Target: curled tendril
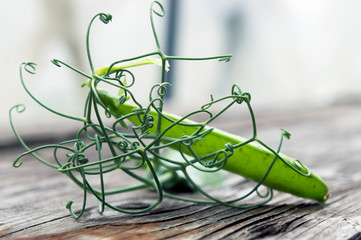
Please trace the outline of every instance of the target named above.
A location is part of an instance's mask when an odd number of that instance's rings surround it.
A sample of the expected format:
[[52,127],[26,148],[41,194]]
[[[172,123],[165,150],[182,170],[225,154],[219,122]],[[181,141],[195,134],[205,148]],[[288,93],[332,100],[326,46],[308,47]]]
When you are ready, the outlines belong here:
[[217,60],[220,61],[229,62],[231,60],[231,56],[223,56],[225,57],[221,57]]
[[[32,74],[36,74],[36,63],[22,63],[20,67],[20,77],[24,88],[34,101],[48,110],[58,115],[72,120],[81,121],[83,125],[72,139],[55,144],[42,146],[32,149],[26,145],[14,127],[12,116],[13,112],[21,113],[25,110],[25,106],[21,104],[16,105],[10,109],[9,114],[11,125],[15,135],[27,151],[17,157],[13,164],[15,168],[21,166],[21,157],[28,155],[32,155],[41,162],[68,176],[74,183],[83,189],[83,199],[81,207],[77,213],[73,209],[73,201],[69,200],[66,207],[74,218],[80,218],[85,210],[88,195],[94,196],[99,202],[99,212],[103,212],[105,207],[124,213],[134,214],[149,211],[161,203],[164,197],[197,203],[218,204],[242,209],[262,205],[270,201],[273,195],[272,189],[267,188],[266,193],[262,194],[259,188],[265,180],[276,161],[282,161],[301,175],[308,176],[311,172],[298,159],[290,163],[284,159],[279,153],[284,138],[289,139],[291,134],[285,130],[281,130],[281,139],[277,150],[272,149],[257,137],[256,124],[251,104],[251,95],[246,92],[242,92],[240,87],[236,84],[232,86],[230,95],[216,99],[211,95],[211,100],[199,109],[177,119],[163,113],[164,97],[170,84],[165,81],[165,73],[168,69],[167,60],[188,60],[192,61],[207,60],[230,61],[232,55],[225,55],[199,58],[189,57],[168,56],[162,51],[155,28],[154,15],[162,17],[166,14],[161,3],[154,1],[150,8],[150,19],[157,50],[153,52],[134,57],[113,62],[107,67],[95,70],[92,61],[89,40],[91,27],[95,19],[99,18],[104,24],[108,24],[112,19],[111,14],[100,13],[94,16],[89,24],[86,37],[86,48],[91,74],[87,74],[60,60],[56,59],[50,61],[57,67],[64,66],[86,78],[83,86],[89,87],[89,93],[85,101],[83,117],[76,117],[60,113],[48,107],[32,95],[26,86],[23,79],[23,71]],[[229,200],[223,200],[213,196],[197,183],[190,173],[191,168],[208,174],[212,174],[222,169],[237,150],[256,141],[275,156],[261,180],[245,195]],[[253,137],[237,144],[226,143],[222,148],[205,154],[197,154],[194,150],[199,144],[203,144],[214,129],[207,126],[235,104],[244,104],[249,111],[251,118],[253,130]],[[132,89],[136,81],[135,75],[128,69],[145,64],[152,64],[161,65],[162,73],[159,83],[153,85],[149,92],[148,104],[141,104],[138,100]],[[131,210],[115,206],[106,200],[108,195],[126,194],[139,189],[153,190],[157,195],[153,202],[140,209]],[[133,178],[137,183],[131,186],[109,189],[105,187],[106,183],[105,174],[114,171],[118,171]],[[190,188],[207,198],[205,199],[183,197],[170,193],[166,187],[170,183],[175,186],[180,180],[185,180]],[[100,84],[105,84],[118,90],[118,96],[113,99],[117,101],[109,103],[104,100],[105,90],[98,89]],[[170,137],[166,134],[173,131],[180,126],[191,129],[190,133],[183,133],[178,137]],[[116,115],[114,109],[125,107],[128,100],[133,103],[130,113],[123,115]],[[257,195],[262,201],[252,204],[237,204],[253,195]],[[39,156],[37,152],[48,149],[53,150],[53,159],[45,159]],[[215,113],[211,111],[211,106],[224,101],[230,102],[227,106]],[[206,115],[207,119],[200,123],[191,122],[186,119],[200,114]],[[104,116],[110,118],[113,114],[116,118],[110,126],[105,125]],[[100,187],[93,187],[91,179],[94,175],[98,177]],[[178,149],[177,156],[167,155],[172,149]],[[100,113],[99,106],[105,110],[105,114]],[[163,128],[161,122],[170,123]],[[130,120],[134,125],[126,125]]]
[[61,63],[62,63],[60,60],[56,59],[52,59],[51,62],[52,63],[58,67],[61,67]]
[[298,171],[297,172],[302,175],[305,176],[310,176],[311,174],[311,172],[309,168],[308,168],[297,159],[294,159],[293,163],[296,167]]
[[120,104],[124,104],[128,99],[127,95],[125,94],[126,95],[121,95],[118,99],[118,103]]
[[132,142],[131,145],[131,149],[136,150],[138,149],[140,145],[139,142]]
[[291,135],[291,133],[283,129],[281,129],[282,134],[285,138],[290,139]]
[[[155,28],[154,20],[153,15],[154,14],[155,14],[160,17],[164,17],[165,16],[165,12],[163,6],[157,1],[153,1],[151,5],[150,16],[151,25],[154,39],[156,43],[158,50],[160,50],[160,45],[157,34]],[[155,8],[158,7],[160,11],[159,11]]]
[[149,96],[149,100],[152,101],[153,97],[154,96],[152,96],[155,89],[157,89],[157,95],[162,98],[163,97],[165,96],[167,92],[166,87],[167,85],[170,86],[170,84],[166,82],[165,83],[157,84],[154,85],[151,89]]
[[148,130],[148,128],[152,128],[154,125],[154,117],[150,115],[149,114],[146,118],[145,125],[147,128]]
[[242,92],[240,88],[237,84],[234,84],[231,91],[234,99],[235,99],[238,104],[240,104],[244,101],[248,102],[248,104],[251,100],[251,95],[247,92]]
[[105,24],[108,24],[112,19],[112,15],[110,14],[106,14],[102,13],[99,15],[99,19]]
[[32,74],[36,74],[36,68],[37,64],[32,62],[27,62],[29,63],[23,63],[24,69],[25,70],[29,73]]
[[129,144],[127,141],[119,141],[117,144],[118,149],[124,152],[126,152],[128,148]]
[[23,69],[27,72],[31,74],[35,74],[36,72],[36,64],[32,63],[22,63],[20,66],[19,73],[20,71],[20,77],[21,83],[23,87],[30,97],[41,106],[47,110],[56,114],[60,116],[74,120],[81,121],[83,122],[87,120],[86,119],[79,117],[69,115],[62,113],[59,112],[49,107],[36,98],[30,91],[27,87],[25,83],[23,73]]
[[100,14],[95,15],[91,21],[88,27],[86,39],[86,46],[88,58],[89,63],[92,74],[95,75],[95,69],[94,69],[92,60],[90,50],[90,45],[89,41],[90,35],[90,30],[93,23],[96,18],[99,17],[100,21],[101,21],[105,24],[108,24],[112,19],[112,15],[103,13],[98,13]]
[[164,83],[160,85],[158,91],[158,95],[162,97],[165,96],[167,91],[166,92],[166,87],[164,86],[169,85],[171,84],[168,83]]
[[63,65],[72,70],[80,74],[89,79],[92,79],[90,78],[92,77],[87,74],[81,71],[66,63],[60,60],[56,59],[52,59],[51,61],[55,66],[60,67]]
[[[117,75],[116,78],[119,79],[122,77],[124,78],[124,81],[120,82],[120,86],[121,85],[126,88],[129,88],[133,86],[135,82],[135,78],[134,74],[130,71],[126,69],[124,69],[122,70],[118,72],[117,71]],[[130,78],[126,78],[126,74],[127,74],[130,76],[131,80],[130,82],[129,79]]]
[[14,106],[10,109],[10,114],[14,109],[17,113],[21,113],[25,111],[26,109],[25,105],[23,104],[18,104]]
[[[165,15],[165,13],[164,8],[160,2],[156,1],[154,1],[151,5],[151,12],[155,14],[160,17],[164,17]],[[156,7],[160,8],[157,11]]]
[[19,161],[19,160],[21,156],[18,156],[14,162],[13,163],[13,167],[17,168],[21,166],[22,164],[23,163]]

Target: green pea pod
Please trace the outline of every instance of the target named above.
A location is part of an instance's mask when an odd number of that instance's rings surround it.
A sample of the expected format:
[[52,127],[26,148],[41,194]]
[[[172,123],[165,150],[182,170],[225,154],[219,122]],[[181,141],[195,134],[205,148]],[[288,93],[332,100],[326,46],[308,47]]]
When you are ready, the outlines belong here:
[[[228,171],[258,182],[262,180],[273,162],[271,170],[264,180],[262,184],[273,189],[292,194],[301,197],[315,200],[324,203],[328,198],[328,188],[325,182],[320,178],[311,172],[297,160],[291,158],[280,153],[283,161],[278,158],[274,161],[276,155],[263,147],[253,144],[247,144],[235,149],[233,155],[229,157],[223,169]],[[192,145],[192,152],[198,156],[203,156],[213,153],[218,150],[224,149],[226,144],[230,144],[235,145],[245,141],[243,138],[217,129],[212,129],[205,127],[203,131],[210,131],[199,141],[195,141]],[[166,118],[162,118],[160,131],[166,130],[163,137],[176,138],[180,138],[183,136],[190,136],[197,131],[200,127],[187,125],[187,123],[194,123],[188,120],[183,120],[181,124],[177,124],[169,128],[173,122],[179,120],[179,117],[172,115],[163,113]],[[135,106],[124,104],[119,104],[116,98],[112,96],[106,91],[102,90],[98,90],[98,95],[103,103],[114,117],[118,118],[124,115],[134,112]],[[148,130],[151,134],[155,134],[159,114],[155,111],[151,111],[147,114],[153,116],[154,120],[154,126]],[[141,124],[138,117],[134,115],[127,118],[132,122],[137,125]],[[179,145],[175,144],[170,146],[177,149]],[[185,148],[184,152],[190,151]]]

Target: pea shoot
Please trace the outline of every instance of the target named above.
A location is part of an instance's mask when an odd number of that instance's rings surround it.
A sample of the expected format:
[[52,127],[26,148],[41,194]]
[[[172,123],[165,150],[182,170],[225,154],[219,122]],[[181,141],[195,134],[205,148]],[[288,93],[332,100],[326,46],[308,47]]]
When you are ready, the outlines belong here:
[[[86,38],[86,47],[91,73],[85,73],[58,59],[53,59],[52,63],[58,67],[65,67],[78,73],[86,79],[81,87],[90,89],[84,105],[84,116],[73,116],[58,112],[36,98],[28,89],[24,80],[24,73],[36,75],[36,63],[23,63],[20,67],[20,76],[23,87],[33,100],[50,112],[83,124],[72,139],[55,144],[49,144],[32,149],[25,143],[16,129],[12,120],[14,112],[22,113],[25,109],[24,105],[16,105],[10,111],[10,122],[15,135],[26,150],[13,162],[14,168],[22,165],[21,158],[27,155],[32,155],[41,162],[67,176],[83,190],[83,203],[79,212],[72,209],[73,200],[69,201],[66,206],[75,218],[81,217],[85,210],[87,195],[93,195],[99,202],[99,211],[103,212],[106,207],[120,212],[133,214],[146,212],[158,206],[165,197],[186,201],[209,204],[221,204],[236,208],[248,208],[263,205],[273,198],[273,189],[293,194],[300,197],[312,199],[322,203],[328,199],[327,185],[298,160],[279,153],[284,139],[290,138],[290,132],[282,129],[279,147],[275,150],[258,138],[256,122],[251,103],[251,95],[247,92],[243,92],[238,85],[233,85],[229,95],[217,99],[213,98],[199,109],[183,116],[176,116],[163,111],[168,84],[165,80],[165,73],[171,69],[167,60],[192,61],[205,61],[216,60],[226,62],[231,59],[231,55],[193,58],[169,56],[164,53],[159,43],[153,20],[155,16],[164,17],[164,7],[156,1],[151,4],[150,19],[157,50],[143,55],[114,62],[105,67],[94,68],[91,56],[89,38],[92,23],[98,19],[107,25],[113,18],[110,14],[98,13],[90,22]],[[213,196],[197,183],[193,170],[201,174],[205,172],[212,176],[224,170],[240,175],[257,183],[243,196],[225,200]],[[247,139],[210,127],[210,124],[233,106],[245,107],[249,113],[253,130],[252,137]],[[147,104],[141,104],[132,88],[136,80],[131,68],[149,64],[161,67],[162,73],[160,81],[149,90],[149,100]],[[140,189],[151,189],[156,195],[154,202],[140,209],[132,210],[119,207],[108,201],[108,196],[118,194],[127,194]],[[137,184],[125,187],[112,189],[106,188],[105,175],[115,171],[130,176],[136,180]],[[188,197],[176,194],[173,190],[183,188],[199,193],[206,198]],[[118,95],[113,95],[98,86],[102,83],[118,90]],[[53,158],[45,159],[37,153],[43,150],[53,151]],[[207,119],[202,122],[195,122],[188,119],[200,114],[206,115]],[[88,179],[97,175],[100,187],[94,187]],[[220,111],[211,111],[213,106],[221,103],[225,105]],[[257,202],[247,203],[247,199],[255,196],[261,199]],[[266,186],[267,192],[261,193],[260,186]],[[113,123],[107,124],[111,118]]]

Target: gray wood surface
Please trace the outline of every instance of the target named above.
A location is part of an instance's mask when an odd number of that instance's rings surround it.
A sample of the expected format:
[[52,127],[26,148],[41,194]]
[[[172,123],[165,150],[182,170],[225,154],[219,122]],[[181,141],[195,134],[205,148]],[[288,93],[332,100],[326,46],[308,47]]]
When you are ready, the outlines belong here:
[[[84,216],[78,220],[72,218],[65,206],[69,199],[74,199],[74,208],[81,207],[82,194],[77,187],[64,176],[31,158],[25,158],[23,166],[17,169],[12,167],[12,162],[24,149],[13,147],[0,148],[0,238],[9,239],[145,239],[260,239],[361,239],[361,107],[356,105],[346,105],[313,109],[257,111],[259,137],[275,147],[279,139],[279,129],[284,128],[293,134],[291,140],[286,142],[282,152],[299,159],[327,182],[331,196],[326,204],[320,204],[276,191],[272,201],[264,206],[252,209],[240,210],[217,205],[206,205],[187,203],[166,199],[158,207],[147,213],[136,215],[125,215],[107,208],[102,216],[97,211],[97,202],[93,199],[89,199]],[[135,208],[151,202],[155,195],[148,191],[142,191],[113,200],[120,206]],[[237,176],[230,176],[223,188],[214,190],[215,194],[237,194],[248,182]],[[237,133],[242,130],[247,134],[246,126],[239,123],[233,118],[226,118],[218,123],[220,128]],[[126,184],[128,180],[116,179],[122,184]]]

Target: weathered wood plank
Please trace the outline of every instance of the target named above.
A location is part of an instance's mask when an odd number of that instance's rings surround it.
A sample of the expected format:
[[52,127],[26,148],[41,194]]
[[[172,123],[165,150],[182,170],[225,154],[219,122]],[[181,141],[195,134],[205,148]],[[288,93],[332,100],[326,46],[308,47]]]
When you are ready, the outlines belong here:
[[[108,209],[101,216],[97,211],[97,203],[94,198],[89,200],[87,211],[80,220],[73,219],[64,206],[71,197],[75,202],[75,207],[79,207],[82,200],[82,193],[64,176],[30,158],[24,159],[24,165],[15,170],[11,165],[13,160],[22,150],[17,148],[0,150],[0,237],[4,239],[47,239],[51,237],[59,239],[68,239],[75,236],[79,239],[158,239],[166,238],[179,239],[255,239],[259,238],[276,239],[361,239],[361,206],[359,202],[361,195],[361,106],[339,106],[322,109],[289,111],[285,112],[264,112],[258,115],[259,137],[272,144],[277,145],[280,127],[285,128],[293,133],[293,138],[290,143],[285,143],[284,152],[292,156],[296,156],[326,180],[330,189],[331,197],[325,205],[277,192],[273,200],[265,206],[244,210],[238,210],[216,205],[205,205],[186,203],[167,199],[157,208],[147,213],[136,215],[121,214]],[[151,192],[141,191],[132,196],[125,196],[115,200],[119,205],[134,207],[151,202],[154,196]],[[243,179],[233,176],[229,181],[229,186],[217,191],[226,194],[236,194],[245,183]],[[236,122],[219,122],[221,128],[229,130],[235,128]]]

